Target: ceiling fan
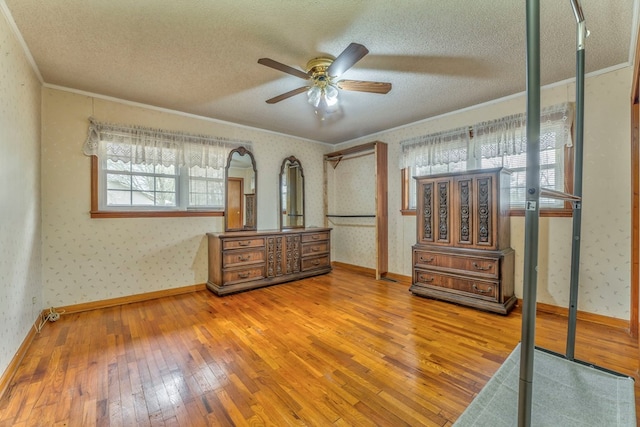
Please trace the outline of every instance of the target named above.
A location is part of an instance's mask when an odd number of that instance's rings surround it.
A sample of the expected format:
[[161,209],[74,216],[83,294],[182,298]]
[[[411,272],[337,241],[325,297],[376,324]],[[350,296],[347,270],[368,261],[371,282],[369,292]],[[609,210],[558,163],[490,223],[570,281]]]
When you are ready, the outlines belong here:
[[329,108],[337,103],[338,89],[353,91],[387,94],[391,89],[391,83],[349,80],[335,80],[354,65],[369,52],[365,46],[352,42],[347,48],[334,59],[330,57],[318,57],[308,61],[305,72],[281,63],[269,58],[260,58],[258,63],[309,81],[306,85],[266,100],[267,104],[273,104],[307,91],[308,101],[316,108]]

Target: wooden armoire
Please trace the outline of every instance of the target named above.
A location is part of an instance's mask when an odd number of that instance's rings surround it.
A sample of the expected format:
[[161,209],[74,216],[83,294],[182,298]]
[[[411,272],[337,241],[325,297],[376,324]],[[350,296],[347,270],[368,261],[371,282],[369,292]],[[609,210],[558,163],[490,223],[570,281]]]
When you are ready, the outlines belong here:
[[514,306],[517,300],[514,294],[514,252],[510,245],[510,221],[509,212],[510,190],[510,171],[501,168],[417,177],[417,242],[413,247],[413,267],[411,291],[416,295],[449,301],[506,315]]

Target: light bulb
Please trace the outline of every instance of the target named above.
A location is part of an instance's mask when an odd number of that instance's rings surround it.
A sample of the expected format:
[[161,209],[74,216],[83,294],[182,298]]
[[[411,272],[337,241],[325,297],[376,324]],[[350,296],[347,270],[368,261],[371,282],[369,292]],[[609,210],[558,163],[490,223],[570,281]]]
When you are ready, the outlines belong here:
[[313,86],[307,91],[308,101],[310,104],[317,108],[319,106],[321,99],[322,95],[322,91],[319,87],[315,86]]

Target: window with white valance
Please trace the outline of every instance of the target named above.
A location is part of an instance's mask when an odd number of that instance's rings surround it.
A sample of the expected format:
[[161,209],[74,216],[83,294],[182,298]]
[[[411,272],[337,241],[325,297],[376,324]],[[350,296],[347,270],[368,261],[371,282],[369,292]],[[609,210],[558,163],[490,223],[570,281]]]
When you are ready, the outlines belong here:
[[251,143],[244,141],[234,141],[222,138],[173,132],[136,126],[117,125],[97,122],[91,117],[88,132],[84,147],[84,154],[97,157],[98,195],[98,205],[91,210],[110,211],[224,210],[224,173],[228,155],[231,150],[240,146],[251,149]]
[[[400,168],[409,168],[410,176],[427,175],[438,173],[500,167],[506,167],[513,172],[511,179],[511,207],[517,209],[523,208],[525,199],[526,135],[526,114],[522,113],[480,123],[446,132],[414,138],[401,143],[401,152]],[[573,104],[566,103],[545,108],[541,111],[540,150],[541,186],[565,192],[565,149],[572,146],[571,131],[573,120]],[[549,199],[541,199],[541,207],[546,208],[564,208],[563,202]],[[410,186],[408,208],[415,208],[415,191]]]

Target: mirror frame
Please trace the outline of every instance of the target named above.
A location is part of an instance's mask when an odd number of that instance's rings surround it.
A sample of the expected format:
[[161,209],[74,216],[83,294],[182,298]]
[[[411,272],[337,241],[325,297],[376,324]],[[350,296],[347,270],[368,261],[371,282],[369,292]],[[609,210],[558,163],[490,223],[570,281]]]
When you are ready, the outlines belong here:
[[[256,163],[252,152],[247,149],[243,146],[241,146],[230,151],[228,155],[225,170],[225,193],[224,226],[225,232],[234,231],[253,231],[257,230],[257,191],[258,184]],[[228,221],[228,192],[229,170],[233,156],[236,152],[241,156],[248,155],[252,165],[254,176],[254,193],[256,200],[255,199],[254,214],[256,224],[252,227],[246,227],[244,224],[242,228],[229,228]],[[243,219],[246,224],[246,211]]]
[[[288,229],[292,229],[305,228],[305,186],[304,173],[303,168],[300,161],[294,156],[289,156],[283,160],[280,171],[279,180],[279,186],[278,191],[279,197],[278,203],[278,217],[281,230]],[[297,164],[299,169],[302,180],[302,225],[286,226],[283,224],[282,201],[282,195],[283,175],[288,161],[290,165],[291,164]]]

